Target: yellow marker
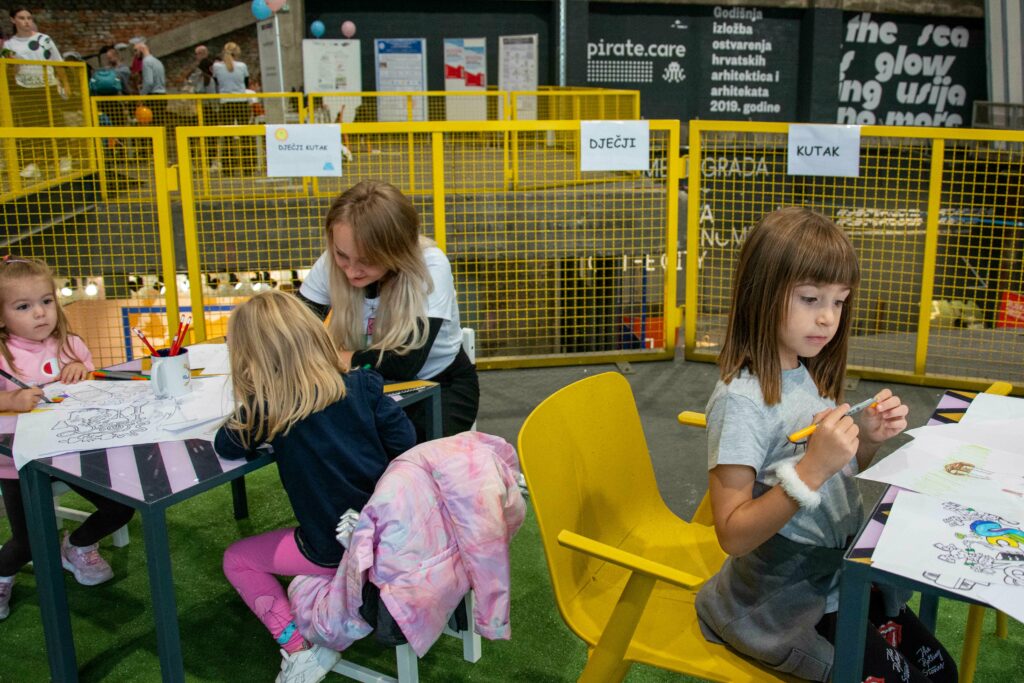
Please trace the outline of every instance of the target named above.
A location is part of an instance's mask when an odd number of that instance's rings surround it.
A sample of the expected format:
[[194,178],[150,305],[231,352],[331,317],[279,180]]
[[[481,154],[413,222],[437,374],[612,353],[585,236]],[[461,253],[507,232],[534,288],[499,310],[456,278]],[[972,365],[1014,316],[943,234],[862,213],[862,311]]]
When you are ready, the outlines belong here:
[[[816,431],[817,424],[812,424],[807,427],[800,430],[788,436],[788,440],[793,443],[797,443],[807,438]],[[874,406],[878,403],[875,398],[871,397],[863,401],[852,406],[846,414],[847,416],[851,416],[860,412],[866,408]]]

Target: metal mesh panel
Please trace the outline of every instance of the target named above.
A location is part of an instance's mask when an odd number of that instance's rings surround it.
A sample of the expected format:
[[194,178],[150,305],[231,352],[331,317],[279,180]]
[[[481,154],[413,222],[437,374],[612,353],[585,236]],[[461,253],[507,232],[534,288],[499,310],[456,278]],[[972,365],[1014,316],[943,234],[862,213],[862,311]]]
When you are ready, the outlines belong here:
[[579,89],[545,89],[535,92],[511,92],[511,118],[525,120],[619,120],[640,118],[639,101],[639,92],[625,90]]
[[314,121],[324,123],[350,123],[416,121],[470,121],[501,120],[508,94],[500,91],[445,91],[387,92],[363,91],[339,93],[311,93],[308,97],[308,109],[312,114]]
[[[1024,326],[1024,286],[1021,267],[1021,157],[1018,145],[970,140],[985,133],[962,130],[939,142],[915,129],[872,127],[863,128],[859,178],[787,176],[786,126],[773,124],[726,124],[711,122],[693,125],[689,248],[695,252],[697,269],[688,275],[688,303],[692,303],[686,345],[689,356],[707,360],[715,359],[724,337],[731,296],[731,281],[742,239],[761,216],[781,206],[805,206],[831,217],[850,234],[861,264],[862,282],[854,301],[854,324],[849,357],[850,367],[868,374],[899,379],[930,378],[937,383],[985,383],[999,379],[1019,383],[1024,377],[1020,360],[1024,347],[1017,329]],[[944,149],[941,173],[932,171],[935,149]]]
[[[632,172],[581,174],[578,170],[578,123],[556,125],[497,123],[459,124],[458,130],[446,129],[446,124],[351,124],[341,129],[352,158],[343,163],[344,178],[266,178],[259,167],[254,177],[214,177],[196,167],[206,147],[245,148],[236,138],[260,135],[263,129],[188,128],[177,131],[185,145],[182,194],[186,232],[195,231],[195,252],[189,254],[192,302],[205,308],[206,336],[222,335],[227,310],[254,290],[268,284],[293,289],[324,250],[323,217],[330,201],[340,192],[363,179],[387,179],[409,195],[420,214],[424,232],[438,241],[451,259],[464,325],[476,328],[478,357],[483,364],[525,364],[539,358],[565,362],[565,354],[635,358],[662,353],[666,345],[665,254],[668,201],[666,177]],[[673,122],[652,122],[652,157],[667,158]]]
[[46,166],[58,166],[53,150],[71,150],[74,170],[54,180],[39,180],[5,192],[0,203],[0,223],[4,227],[0,252],[42,259],[53,269],[58,296],[70,321],[72,331],[83,337],[98,366],[119,362],[141,354],[141,342],[131,335],[130,328],[139,325],[156,345],[167,345],[168,296],[174,296],[175,282],[166,282],[166,273],[171,273],[174,253],[170,239],[171,230],[164,173],[166,158],[162,148],[157,149],[152,135],[135,137],[129,129],[118,129],[116,138],[106,138],[107,131],[96,128],[60,129],[0,129],[0,144],[6,145],[16,139],[31,139],[52,155],[44,161]]

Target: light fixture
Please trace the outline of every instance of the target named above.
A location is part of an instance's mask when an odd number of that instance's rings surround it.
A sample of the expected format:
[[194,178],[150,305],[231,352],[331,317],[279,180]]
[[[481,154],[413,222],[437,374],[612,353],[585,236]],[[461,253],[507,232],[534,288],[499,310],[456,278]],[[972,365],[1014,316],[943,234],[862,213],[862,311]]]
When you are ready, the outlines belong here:
[[274,288],[278,284],[276,280],[272,279],[270,272],[266,271],[258,271],[252,273],[251,280],[253,291],[259,291],[265,288],[270,289]]
[[61,286],[59,291],[62,296],[67,297],[71,297],[76,289],[70,280],[64,280],[64,282]]
[[144,279],[141,275],[129,274],[126,279],[127,291],[131,294],[136,294],[140,292],[145,285]]
[[85,295],[89,297],[94,297],[99,293],[99,289],[96,283],[90,281],[86,285],[84,289]]
[[220,284],[220,279],[213,274],[207,273],[205,276],[206,285],[212,290],[216,290]]
[[233,288],[235,290],[240,290],[243,284],[236,273],[229,273],[229,283]]

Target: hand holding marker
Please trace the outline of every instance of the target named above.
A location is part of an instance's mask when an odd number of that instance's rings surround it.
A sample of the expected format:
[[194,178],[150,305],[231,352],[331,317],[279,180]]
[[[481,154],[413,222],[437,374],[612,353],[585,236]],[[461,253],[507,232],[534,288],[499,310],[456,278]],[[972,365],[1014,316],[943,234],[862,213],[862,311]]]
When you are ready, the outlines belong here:
[[[816,431],[817,424],[812,424],[807,427],[800,430],[788,436],[788,440],[793,443],[797,443],[807,438]],[[871,397],[850,407],[846,414],[848,416],[853,416],[865,409],[877,404],[876,397]]]
[[[0,375],[21,388],[22,389],[31,389],[36,388],[29,385],[19,379],[13,375],[1,369],[0,370]],[[44,395],[43,394],[42,400],[47,403],[53,403],[54,401]]]

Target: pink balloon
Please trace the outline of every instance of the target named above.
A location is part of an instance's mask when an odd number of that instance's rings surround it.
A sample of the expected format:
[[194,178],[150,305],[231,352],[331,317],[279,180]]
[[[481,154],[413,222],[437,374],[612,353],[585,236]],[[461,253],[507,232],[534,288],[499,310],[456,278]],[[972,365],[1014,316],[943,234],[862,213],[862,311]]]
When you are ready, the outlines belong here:
[[272,11],[277,12],[286,4],[286,0],[266,0],[266,4]]
[[353,37],[356,32],[356,25],[351,21],[347,20],[342,23],[341,27],[341,31],[344,37],[349,38]]

